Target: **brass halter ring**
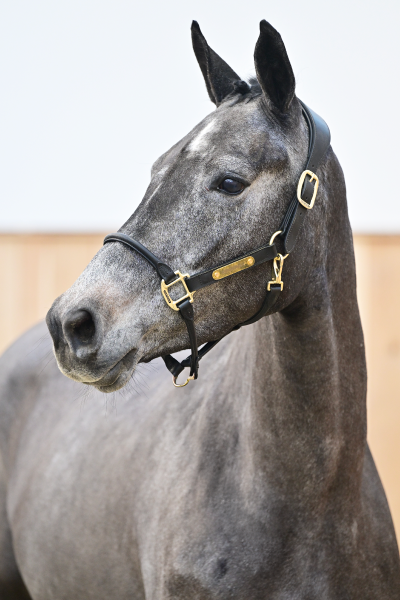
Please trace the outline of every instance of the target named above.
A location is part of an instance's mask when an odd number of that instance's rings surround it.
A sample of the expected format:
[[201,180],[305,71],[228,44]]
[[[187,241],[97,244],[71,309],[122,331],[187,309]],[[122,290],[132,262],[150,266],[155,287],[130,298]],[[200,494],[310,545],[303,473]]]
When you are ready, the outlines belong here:
[[[282,233],[282,230],[278,230],[280,231],[275,232],[270,239],[269,244],[271,246],[273,244],[274,240],[278,235]],[[281,256],[281,260],[285,260],[289,255],[289,253],[284,256]]]
[[189,382],[189,381],[194,380],[194,375],[188,377],[185,383],[181,384],[177,384],[176,382],[179,375],[177,376],[173,376],[172,381],[173,381],[173,385],[177,388],[181,388],[186,386]]

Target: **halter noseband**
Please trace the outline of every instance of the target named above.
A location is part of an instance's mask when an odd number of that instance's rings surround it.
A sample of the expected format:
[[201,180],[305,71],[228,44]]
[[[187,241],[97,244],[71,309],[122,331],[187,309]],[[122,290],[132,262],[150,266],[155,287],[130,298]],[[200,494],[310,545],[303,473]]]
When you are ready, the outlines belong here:
[[[307,211],[313,208],[318,190],[319,180],[315,173],[330,144],[330,131],[324,120],[301,102],[303,114],[309,128],[309,147],[307,164],[299,180],[296,193],[291,201],[278,231],[273,234],[268,245],[263,246],[234,260],[193,275],[183,274],[178,271],[174,271],[140,243],[124,233],[115,233],[107,235],[104,240],[104,244],[111,242],[119,242],[136,251],[154,267],[161,280],[161,292],[168,306],[175,311],[179,311],[185,322],[189,334],[191,355],[180,362],[170,355],[162,356],[166,366],[173,376],[174,387],[184,387],[191,380],[198,378],[199,362],[222,338],[206,343],[199,351],[194,323],[193,296],[196,291],[213,284],[224,278],[273,259],[274,277],[268,282],[266,296],[261,308],[253,317],[235,326],[232,331],[255,322],[267,314],[275,304],[283,288],[282,273],[283,263],[294,247],[302,224]],[[185,292],[183,296],[176,300],[171,299],[170,289],[180,282]],[[185,383],[179,385],[176,380],[185,367],[190,367],[190,374]],[[286,256],[278,253],[274,241],[278,234],[282,238]]]

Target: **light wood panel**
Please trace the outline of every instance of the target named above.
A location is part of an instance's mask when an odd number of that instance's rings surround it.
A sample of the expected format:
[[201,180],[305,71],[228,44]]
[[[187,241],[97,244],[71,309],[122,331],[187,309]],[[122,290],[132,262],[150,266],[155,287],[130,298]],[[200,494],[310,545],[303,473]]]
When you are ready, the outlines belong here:
[[15,338],[33,324],[44,318],[54,299],[69,288],[102,245],[103,235],[0,235],[0,280],[1,284],[0,305],[0,353],[4,350]]
[[[400,321],[399,313],[400,285],[400,236],[355,236],[359,302],[366,343],[369,382],[368,387],[368,438],[387,493],[399,538],[400,534]],[[29,326],[43,318],[55,298],[69,287],[102,245],[103,235],[0,235],[0,352]]]
[[400,236],[355,236],[355,243],[358,297],[365,338],[368,374],[368,439],[387,494],[395,523],[398,538],[400,543],[400,314],[399,310],[400,296]]

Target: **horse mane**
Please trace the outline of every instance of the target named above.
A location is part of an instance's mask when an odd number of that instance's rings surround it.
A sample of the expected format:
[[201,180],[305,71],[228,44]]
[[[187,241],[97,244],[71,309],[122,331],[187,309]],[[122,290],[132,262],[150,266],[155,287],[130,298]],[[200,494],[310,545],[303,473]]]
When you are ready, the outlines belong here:
[[240,102],[246,102],[246,103],[262,94],[262,89],[256,77],[254,76],[249,76],[248,81],[242,80],[238,80],[233,82],[233,86],[234,90],[225,99],[230,101],[229,106],[233,106]]

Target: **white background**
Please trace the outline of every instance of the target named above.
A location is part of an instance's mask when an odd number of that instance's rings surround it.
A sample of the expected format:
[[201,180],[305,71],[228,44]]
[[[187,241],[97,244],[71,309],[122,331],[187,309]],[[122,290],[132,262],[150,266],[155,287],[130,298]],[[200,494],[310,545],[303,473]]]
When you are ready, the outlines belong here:
[[400,122],[399,93],[400,5],[397,1],[325,0],[221,0],[155,0],[151,2],[115,0],[3,0],[0,13],[0,231],[83,231],[112,231],[119,227],[137,206],[148,183],[151,163],[213,109],[191,48],[190,21],[196,18],[211,46],[244,78],[254,72],[253,55],[260,20],[265,17],[282,34],[295,72],[298,96],[325,118],[332,131],[332,143],[345,171],[352,225],[356,232],[400,233],[400,184],[398,176]]

